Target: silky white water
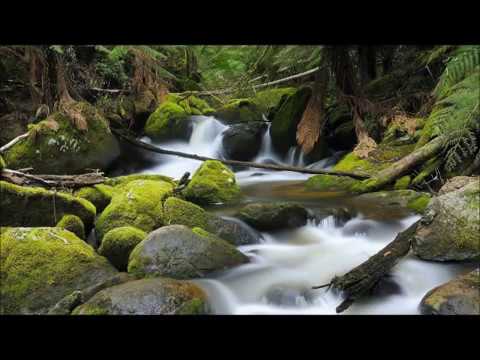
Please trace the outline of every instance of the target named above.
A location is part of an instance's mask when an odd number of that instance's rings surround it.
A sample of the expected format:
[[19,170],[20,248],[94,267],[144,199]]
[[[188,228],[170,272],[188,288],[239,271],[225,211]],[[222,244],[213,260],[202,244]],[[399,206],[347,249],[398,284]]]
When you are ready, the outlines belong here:
[[[317,223],[312,220],[305,226],[294,230],[263,234],[263,241],[259,244],[239,247],[250,259],[250,263],[234,268],[210,278],[195,280],[206,292],[215,313],[220,314],[335,314],[335,309],[341,302],[341,296],[325,289],[311,290],[312,286],[328,283],[333,277],[342,275],[368,259],[394,239],[396,235],[417,220],[418,216],[402,216],[380,220],[368,216],[361,212],[342,225],[336,225],[332,215]],[[356,302],[342,314],[417,314],[420,301],[429,290],[453,278],[460,273],[470,270],[468,265],[432,263],[418,260],[412,255],[401,261],[393,270],[385,288],[391,288],[389,292]],[[166,149],[201,155],[216,158],[222,158],[222,134],[228,127],[212,117],[198,116],[194,120],[194,126],[190,140],[154,144]],[[260,185],[267,186],[305,180],[312,175],[250,168],[236,173],[237,181],[243,189],[249,188],[249,201],[266,196]],[[147,167],[143,172],[167,175],[178,179],[187,171],[192,174],[201,165],[199,161],[155,154],[155,165]],[[268,130],[264,134],[261,148],[254,162],[269,162],[299,166],[306,166],[305,161],[298,148],[292,148],[285,157],[275,154]],[[326,159],[316,165],[326,167],[333,162]],[[282,201],[287,199],[275,198],[270,200]],[[320,204],[322,199],[312,201]],[[148,138],[141,139],[150,142]]]

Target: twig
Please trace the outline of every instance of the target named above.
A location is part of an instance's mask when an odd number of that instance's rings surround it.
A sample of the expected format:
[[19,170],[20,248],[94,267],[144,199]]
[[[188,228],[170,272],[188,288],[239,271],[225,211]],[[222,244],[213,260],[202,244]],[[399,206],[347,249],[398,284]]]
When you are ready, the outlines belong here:
[[29,134],[31,133],[27,132],[15,138],[8,143],[1,147],[0,148],[0,153],[3,153],[14,145],[21,140],[29,136]]

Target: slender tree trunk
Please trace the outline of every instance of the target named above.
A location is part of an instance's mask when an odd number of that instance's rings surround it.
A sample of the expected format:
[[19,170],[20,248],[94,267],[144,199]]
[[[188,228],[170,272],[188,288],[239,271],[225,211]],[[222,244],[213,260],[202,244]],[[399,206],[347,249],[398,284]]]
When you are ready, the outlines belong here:
[[384,50],[382,62],[383,71],[383,75],[387,75],[391,70],[393,66],[393,58],[395,50],[395,46],[386,46]]

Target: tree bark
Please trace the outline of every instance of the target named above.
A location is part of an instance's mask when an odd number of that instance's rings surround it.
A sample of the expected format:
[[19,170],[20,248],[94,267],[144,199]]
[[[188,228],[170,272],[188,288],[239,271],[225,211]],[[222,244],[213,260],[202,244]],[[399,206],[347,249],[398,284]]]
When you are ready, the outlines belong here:
[[394,240],[381,250],[366,261],[342,276],[333,278],[331,283],[313,288],[313,289],[328,286],[338,291],[343,295],[344,299],[340,305],[336,308],[336,313],[341,313],[350,307],[356,300],[369,294],[382,278],[388,274],[391,270],[402,258],[408,254],[411,246],[411,240],[416,230],[418,221],[405,230],[398,234]]
[[33,175],[10,169],[3,169],[0,173],[0,178],[17,185],[23,186],[27,186],[31,185],[47,187],[70,188],[77,188],[104,183],[106,179],[102,173],[97,172],[78,175]]

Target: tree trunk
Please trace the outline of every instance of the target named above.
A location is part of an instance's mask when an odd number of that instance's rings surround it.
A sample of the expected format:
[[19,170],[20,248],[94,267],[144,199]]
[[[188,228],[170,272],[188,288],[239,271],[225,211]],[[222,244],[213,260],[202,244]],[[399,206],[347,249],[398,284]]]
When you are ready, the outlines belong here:
[[393,59],[395,50],[395,46],[386,46],[384,49],[382,63],[383,71],[382,75],[386,75],[391,72],[393,65]]
[[315,289],[328,286],[342,293],[344,299],[340,305],[336,307],[336,312],[340,313],[344,311],[354,303],[358,299],[369,294],[383,277],[387,275],[396,264],[409,252],[411,245],[411,240],[416,230],[418,221],[405,230],[398,234],[394,240],[381,250],[366,261],[342,276],[333,278],[330,284],[313,287]]
[[376,78],[376,50],[374,46],[358,46],[358,56],[360,79],[362,87],[372,80]]

